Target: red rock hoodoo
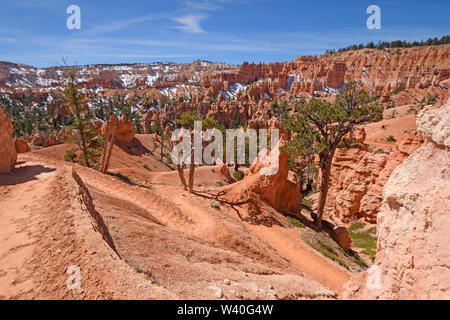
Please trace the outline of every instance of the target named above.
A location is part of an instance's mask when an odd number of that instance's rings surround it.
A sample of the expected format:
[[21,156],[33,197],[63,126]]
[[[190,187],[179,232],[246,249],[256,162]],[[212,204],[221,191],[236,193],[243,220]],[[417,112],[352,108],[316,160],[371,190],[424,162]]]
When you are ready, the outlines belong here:
[[[108,139],[110,140],[112,136],[114,126],[117,122],[117,127],[115,137],[116,141],[132,142],[135,136],[135,129],[133,123],[129,120],[123,115],[119,118],[118,120],[116,116],[112,115],[109,120],[110,121],[109,128],[109,132]],[[104,123],[101,130],[103,135],[107,134],[106,133],[106,123]]]
[[28,144],[25,140],[20,138],[17,138],[14,140],[16,152],[19,153],[23,153],[30,152],[31,150]]
[[297,175],[291,171],[289,171],[287,159],[288,157],[286,153],[280,151],[279,156],[279,161],[278,170],[274,170],[274,174],[270,175],[262,174],[261,169],[270,170],[271,164],[265,164],[261,162],[261,154],[257,157],[246,173],[245,178],[238,182],[224,188],[226,192],[225,198],[232,202],[241,202],[253,198],[255,194],[265,202],[277,210],[296,211],[300,210],[300,187]]
[[2,108],[0,106],[0,174],[6,174],[11,172],[11,170],[14,166],[17,159],[17,154],[12,136],[13,131],[13,127],[11,121],[7,117]]

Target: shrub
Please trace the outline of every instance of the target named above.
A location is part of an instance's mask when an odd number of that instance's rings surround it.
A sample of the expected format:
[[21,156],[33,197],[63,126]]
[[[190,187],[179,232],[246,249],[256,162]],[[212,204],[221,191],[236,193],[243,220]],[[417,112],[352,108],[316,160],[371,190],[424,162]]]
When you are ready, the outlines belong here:
[[387,136],[386,137],[386,141],[389,142],[396,142],[396,139],[391,135]]
[[310,199],[305,197],[302,200],[302,204],[310,208],[312,207],[314,203],[314,199]]
[[395,102],[391,101],[388,101],[390,102],[386,105],[386,109],[391,109],[396,107]]
[[390,116],[390,119],[393,119],[397,117],[398,111],[397,110],[393,110]]
[[216,209],[220,207],[220,203],[218,201],[214,200],[210,200],[210,203],[211,207]]
[[349,227],[348,231],[351,238],[353,246],[359,248],[363,249],[363,253],[367,254],[373,261],[375,257],[377,245],[376,230],[375,226],[366,231],[361,231],[365,225],[358,222]]
[[438,95],[436,94],[430,95],[432,94],[427,94],[427,98],[426,103],[429,105],[434,105],[438,100]]
[[109,173],[111,172],[107,173],[112,176],[116,177],[121,180],[127,183],[132,184],[132,180],[131,178],[120,173]]
[[287,216],[287,218],[289,221],[294,227],[305,228],[305,225],[300,221],[294,217],[290,216]]
[[77,157],[76,153],[74,152],[77,150],[73,149],[70,149],[72,150],[67,150],[65,156],[64,155],[64,160],[68,162],[75,162],[75,160]]
[[[95,149],[87,148],[84,153],[81,153],[79,157],[77,162],[79,165],[88,167],[99,162],[99,157],[101,154],[101,152]],[[87,163],[86,159],[86,155],[87,155],[88,161]]]
[[348,229],[349,232],[353,232],[361,229],[364,228],[365,224],[360,222],[355,222],[357,223],[353,223]]
[[164,153],[164,157],[166,160],[168,164],[173,164],[171,155],[168,153]]
[[244,179],[244,174],[242,172],[238,171],[239,172],[234,172],[233,175],[236,180],[239,181]]
[[339,143],[339,148],[345,149],[356,148],[361,148],[361,147],[357,142],[355,138],[347,139],[349,138],[343,138],[340,144]]
[[344,267],[348,270],[350,270],[349,266],[343,261],[335,254],[330,252],[329,247],[323,247],[323,243],[318,245],[311,242],[307,241],[307,244],[317,251],[321,253],[321,254],[335,262]]

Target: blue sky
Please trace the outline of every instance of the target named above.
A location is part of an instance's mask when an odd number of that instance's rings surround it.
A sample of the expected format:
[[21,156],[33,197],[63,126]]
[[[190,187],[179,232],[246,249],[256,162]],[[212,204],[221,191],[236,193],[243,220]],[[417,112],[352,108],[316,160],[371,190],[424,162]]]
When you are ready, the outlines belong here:
[[[327,49],[344,47],[351,44],[382,40],[419,40],[450,34],[450,0],[393,0],[389,1],[333,0],[312,1],[262,0],[167,0],[163,1],[143,0],[136,1],[32,0],[0,0],[0,60],[39,66],[61,65],[64,56],[69,64],[153,62],[158,61],[189,62],[199,59],[240,65],[243,61],[260,62],[289,61],[300,55],[323,54]],[[381,7],[382,30],[368,30],[366,26],[367,15],[366,10],[371,3]],[[73,4],[81,7],[81,30],[69,30],[66,26],[67,17],[66,8]]]

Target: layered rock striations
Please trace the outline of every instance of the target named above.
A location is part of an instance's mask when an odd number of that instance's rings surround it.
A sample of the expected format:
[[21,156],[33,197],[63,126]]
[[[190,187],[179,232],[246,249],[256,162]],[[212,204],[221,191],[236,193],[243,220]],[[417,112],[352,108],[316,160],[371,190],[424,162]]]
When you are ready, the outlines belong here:
[[407,89],[423,89],[432,87],[431,92],[448,97],[449,91],[448,79],[450,78],[450,45],[429,47],[416,47],[404,49],[399,48],[382,50],[368,49],[321,55],[320,57],[312,56],[297,57],[295,61],[267,65],[263,64],[258,65],[245,63],[236,71],[205,76],[200,83],[204,86],[213,88],[213,93],[224,89],[224,80],[228,84],[234,82],[249,83],[260,79],[259,83],[254,83],[250,89],[250,96],[261,98],[266,94],[271,97],[283,91],[288,91],[292,93],[314,93],[328,87],[332,89],[341,88],[346,80],[358,80],[371,91],[380,95],[398,92]]
[[[354,79],[359,81],[370,90],[386,99],[389,94],[394,94],[404,90],[414,90],[425,89],[431,94],[437,94],[445,98],[450,95],[450,45],[406,48],[394,48],[381,50],[373,49],[366,49],[314,56],[301,56],[292,61],[282,63],[260,64],[244,62],[240,67],[223,64],[198,61],[188,64],[179,64],[163,63],[108,66],[97,65],[77,67],[78,80],[86,89],[126,89],[151,88],[176,95],[185,95],[193,92],[209,97],[229,91],[232,85],[238,83],[250,86],[246,92],[252,99],[271,98],[284,93],[312,95],[316,91],[341,88],[345,81]],[[66,69],[56,67],[43,69],[3,62],[0,65],[0,88],[30,88],[34,87],[55,88],[61,87],[67,74]]]

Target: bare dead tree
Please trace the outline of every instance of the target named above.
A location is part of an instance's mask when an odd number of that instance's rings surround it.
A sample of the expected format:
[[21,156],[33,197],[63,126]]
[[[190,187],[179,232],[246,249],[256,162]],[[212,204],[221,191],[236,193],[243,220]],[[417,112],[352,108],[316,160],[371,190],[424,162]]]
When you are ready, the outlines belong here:
[[102,157],[100,167],[100,171],[103,172],[104,166],[105,165],[107,148],[109,135],[109,129],[110,123],[109,123],[111,111],[111,101],[109,101],[108,106],[108,113],[106,121],[106,135],[105,139],[103,143],[102,149],[103,149],[102,153]]
[[118,119],[115,123],[114,128],[112,134],[110,145],[108,151],[106,162],[103,168],[102,173],[106,173],[108,169],[110,161],[115,140],[115,136],[118,124]]

